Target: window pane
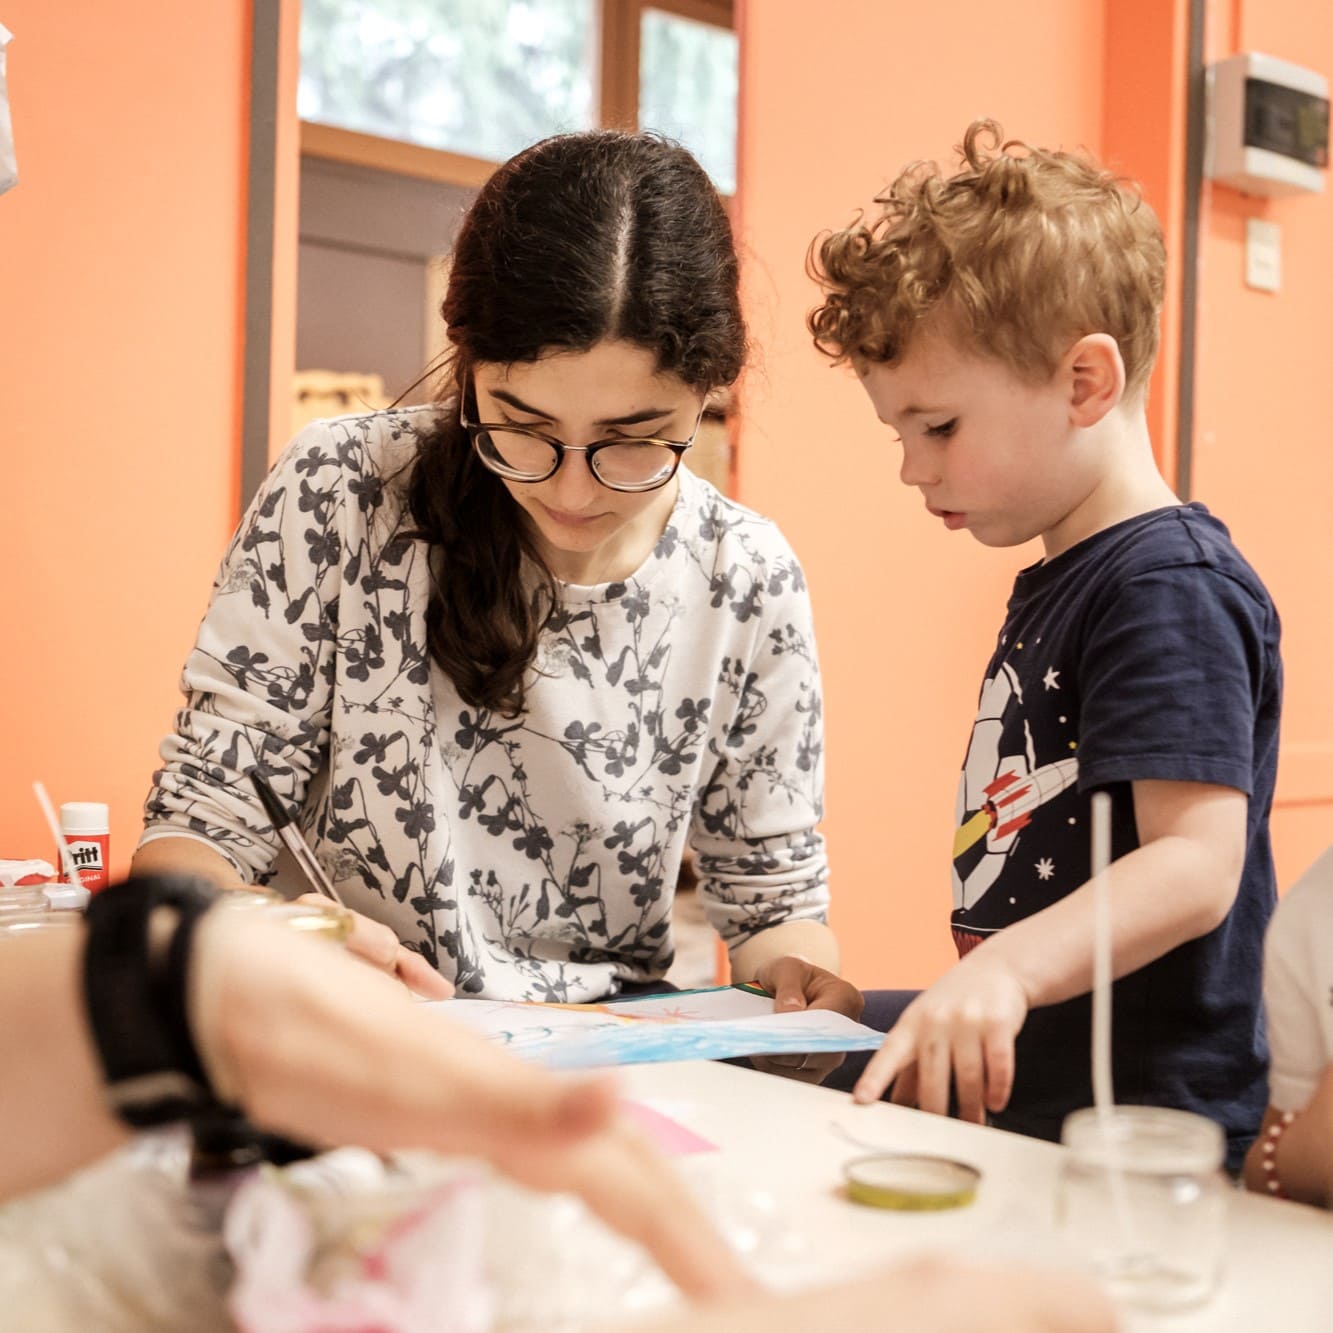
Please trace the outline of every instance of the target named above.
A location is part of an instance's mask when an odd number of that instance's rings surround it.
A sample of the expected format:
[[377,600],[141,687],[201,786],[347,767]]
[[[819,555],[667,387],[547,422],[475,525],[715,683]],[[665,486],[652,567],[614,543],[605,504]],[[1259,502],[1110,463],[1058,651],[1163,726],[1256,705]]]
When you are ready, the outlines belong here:
[[642,128],[662,131],[686,145],[708,170],[720,192],[733,194],[736,187],[736,143],[738,40],[734,31],[650,8],[643,11],[641,39],[639,121]]
[[305,119],[494,160],[503,160],[531,142],[557,131],[589,128],[593,123],[592,71],[595,34],[595,0],[302,0],[299,114]]

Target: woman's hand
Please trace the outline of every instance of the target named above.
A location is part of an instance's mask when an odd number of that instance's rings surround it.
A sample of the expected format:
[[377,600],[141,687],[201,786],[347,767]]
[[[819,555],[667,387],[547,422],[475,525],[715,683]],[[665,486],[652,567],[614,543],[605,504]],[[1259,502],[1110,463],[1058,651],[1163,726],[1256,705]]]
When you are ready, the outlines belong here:
[[892,1101],[940,1114],[948,1114],[951,1082],[955,1088],[960,1119],[983,1124],[986,1112],[1000,1112],[1008,1102],[1014,1080],[1014,1042],[1030,1007],[1024,988],[1005,962],[980,946],[909,1004],[868,1064],[853,1092],[858,1102],[874,1102],[893,1083]]
[[[859,1022],[865,1003],[861,991],[834,973],[818,966],[798,955],[791,954],[763,963],[756,975],[756,983],[774,995],[774,1012],[789,1012],[810,1009],[829,1009]],[[843,1063],[845,1056],[837,1052],[823,1052],[797,1056],[755,1056],[751,1062],[756,1069],[811,1083],[819,1083]]]
[[[455,992],[453,984],[434,969],[424,957],[404,946],[392,929],[350,909],[345,909],[352,919],[354,929],[344,945],[351,954],[399,980],[411,991],[424,998],[434,1000],[451,998]],[[320,894],[311,892],[303,895],[295,901],[326,908],[330,901]]]

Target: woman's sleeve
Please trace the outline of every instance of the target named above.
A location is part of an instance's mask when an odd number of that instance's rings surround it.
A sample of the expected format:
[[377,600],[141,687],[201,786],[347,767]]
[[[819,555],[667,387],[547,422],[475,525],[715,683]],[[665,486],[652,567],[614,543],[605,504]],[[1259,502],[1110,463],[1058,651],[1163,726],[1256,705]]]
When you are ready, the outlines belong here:
[[278,460],[244,517],[222,561],[207,610],[181,676],[185,703],[160,749],[162,761],[145,806],[145,841],[171,831],[206,838],[249,882],[270,872],[278,844],[247,774],[258,766],[289,805],[297,806],[326,756],[337,636],[344,495],[340,449],[319,423],[301,433]]
[[823,735],[821,687],[809,597],[800,566],[789,552],[769,566],[767,586],[761,592],[757,632],[746,655],[724,658],[716,696],[715,716],[723,723],[710,738],[707,756],[712,771],[702,784],[694,814],[691,841],[698,857],[699,893],[709,921],[729,945],[736,945],[765,929],[793,919],[825,920],[829,900],[824,842],[815,828],[823,813]]

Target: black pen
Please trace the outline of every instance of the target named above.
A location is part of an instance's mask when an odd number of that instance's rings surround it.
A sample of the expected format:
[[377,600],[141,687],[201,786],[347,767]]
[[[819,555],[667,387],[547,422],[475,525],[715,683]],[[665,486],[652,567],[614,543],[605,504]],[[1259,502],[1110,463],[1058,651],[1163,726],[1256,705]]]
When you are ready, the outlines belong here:
[[274,831],[289,850],[307,879],[317,891],[345,908],[343,901],[308,846],[269,783],[257,769],[251,769],[249,776],[272,823]]

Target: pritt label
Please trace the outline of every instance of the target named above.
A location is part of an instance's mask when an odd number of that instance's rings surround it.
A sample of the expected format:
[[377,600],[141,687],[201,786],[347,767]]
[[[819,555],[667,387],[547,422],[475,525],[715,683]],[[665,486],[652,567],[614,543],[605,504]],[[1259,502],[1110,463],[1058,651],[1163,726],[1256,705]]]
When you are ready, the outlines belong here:
[[[108,860],[109,836],[103,835],[95,837],[73,838],[67,842],[72,863],[79,874],[80,883],[91,892],[95,892],[107,886],[109,881]],[[68,882],[68,876],[62,872],[60,882]]]
[[94,840],[71,841],[67,843],[72,861],[79,871],[105,871],[102,842]]

